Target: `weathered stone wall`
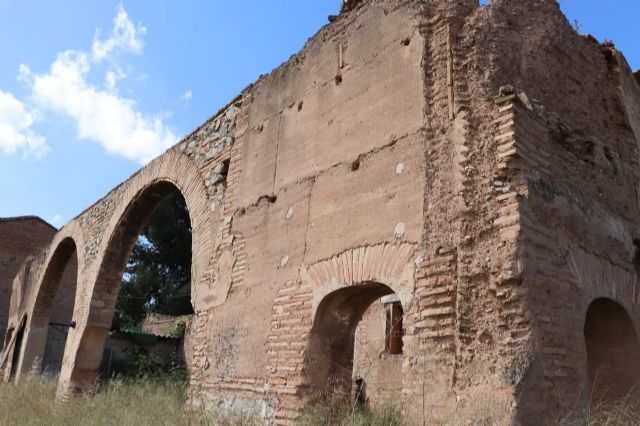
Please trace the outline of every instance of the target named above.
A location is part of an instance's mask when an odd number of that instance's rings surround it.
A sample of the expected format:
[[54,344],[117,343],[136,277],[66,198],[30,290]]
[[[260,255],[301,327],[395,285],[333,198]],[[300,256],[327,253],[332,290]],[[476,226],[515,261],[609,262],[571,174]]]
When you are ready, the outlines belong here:
[[[501,155],[510,190],[505,196],[518,202],[511,220],[519,233],[518,290],[498,290],[506,302],[500,305],[530,322],[527,345],[518,344],[520,362],[513,363],[520,421],[526,424],[530,418],[544,419],[549,424],[562,417],[583,412],[597,393],[589,379],[589,358],[585,344],[585,324],[588,308],[598,298],[607,298],[621,305],[638,328],[637,269],[634,265],[638,227],[638,107],[640,100],[638,85],[621,54],[609,45],[600,45],[592,37],[577,35],[555,3],[547,1],[494,1],[491,6],[480,11],[469,24],[467,35],[476,46],[483,46],[469,60],[476,68],[490,64],[492,71],[489,81],[472,78],[469,84],[486,90],[487,95],[503,87],[496,121],[497,136],[493,145]],[[518,292],[526,301],[517,312],[511,308]],[[496,44],[489,48],[486,39]]]
[[[398,393],[408,416],[418,424],[479,422],[539,424],[586,407],[591,373],[584,333],[586,311],[595,299],[604,297],[619,302],[637,325],[638,210],[638,136],[640,132],[640,88],[619,51],[576,34],[552,0],[496,0],[481,8],[476,1],[379,1],[352,1],[289,61],[260,79],[180,143],[161,155],[61,229],[47,251],[25,264],[14,284],[10,320],[15,327],[24,315],[28,317],[18,372],[44,352],[43,329],[54,305],[69,306],[70,294],[77,294],[60,380],[61,397],[93,387],[124,266],[137,235],[161,199],[175,189],[182,192],[189,208],[193,232],[192,299],[194,310],[186,345],[193,399],[215,408],[254,410],[268,421],[291,424],[322,390],[336,366],[352,368],[347,378],[366,375],[373,406]],[[391,359],[379,354],[379,297],[394,293],[404,309],[403,353]],[[53,301],[53,290],[64,287],[63,270],[77,258],[78,291],[62,291],[65,302]]]

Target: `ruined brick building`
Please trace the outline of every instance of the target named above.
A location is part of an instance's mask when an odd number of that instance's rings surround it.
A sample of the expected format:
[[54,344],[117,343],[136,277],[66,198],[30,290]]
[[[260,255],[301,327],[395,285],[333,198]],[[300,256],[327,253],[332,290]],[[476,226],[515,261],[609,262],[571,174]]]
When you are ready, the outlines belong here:
[[5,336],[11,295],[11,284],[20,267],[27,257],[36,254],[49,245],[57,230],[51,225],[38,217],[28,216],[26,217],[0,218],[0,234],[2,243],[0,246],[0,335]]
[[44,351],[50,313],[62,273],[69,260],[78,264],[72,327],[67,339],[59,386],[60,397],[93,389],[124,265],[137,235],[163,196],[178,189],[187,201],[193,230],[192,273],[191,395],[208,406],[235,409],[253,408],[268,421],[289,423],[326,389],[347,394],[363,389],[371,405],[400,401],[417,424],[492,419],[499,424],[549,424],[563,416],[586,409],[592,398],[612,400],[626,394],[640,379],[637,329],[640,322],[640,83],[613,45],[577,34],[553,0],[496,0],[481,8],[476,0],[364,0],[349,3],[296,54],[267,76],[263,76],[199,128],[64,226],[41,254],[23,264],[14,283],[4,359],[18,378]]
[[[15,306],[22,294],[21,281],[16,290],[12,290],[13,281],[23,264],[31,261],[30,257],[35,256],[50,245],[56,233],[57,229],[39,217],[31,216],[23,217],[0,218],[0,336],[8,338],[7,343],[11,340],[13,332],[7,333],[6,325],[10,314],[10,301],[13,297]],[[61,367],[68,327],[63,326],[72,320],[74,306],[75,272],[77,265],[72,261],[68,261],[60,279],[60,283],[52,301],[49,313],[49,321],[52,325],[48,329],[44,351],[40,357],[42,369],[51,372],[58,372]],[[16,328],[14,323],[12,329]]]

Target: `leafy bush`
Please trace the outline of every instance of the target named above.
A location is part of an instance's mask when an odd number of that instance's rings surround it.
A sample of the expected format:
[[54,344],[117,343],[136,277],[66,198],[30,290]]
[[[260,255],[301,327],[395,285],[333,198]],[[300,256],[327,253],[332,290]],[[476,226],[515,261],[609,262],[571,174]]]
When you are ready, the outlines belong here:
[[131,352],[126,362],[113,362],[111,370],[111,376],[116,378],[127,379],[146,380],[160,382],[169,382],[183,385],[185,387],[188,382],[188,372],[185,364],[178,354],[174,354],[168,357],[162,357],[156,353],[147,351],[143,349],[137,349]]

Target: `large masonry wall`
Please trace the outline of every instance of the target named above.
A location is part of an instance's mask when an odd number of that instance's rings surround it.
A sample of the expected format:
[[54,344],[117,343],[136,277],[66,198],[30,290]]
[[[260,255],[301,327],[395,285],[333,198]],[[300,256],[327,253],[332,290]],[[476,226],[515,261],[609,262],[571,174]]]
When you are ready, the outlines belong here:
[[521,229],[522,277],[527,302],[525,315],[533,321],[531,344],[522,356],[519,404],[520,421],[542,415],[551,421],[579,413],[598,397],[588,376],[589,364],[585,338],[585,323],[589,306],[599,298],[610,299],[624,307],[638,330],[640,326],[637,292],[637,248],[635,244],[640,227],[638,198],[639,170],[638,133],[640,94],[638,83],[622,55],[611,44],[600,44],[590,36],[578,36],[554,2],[498,0],[478,12],[470,23],[469,37],[479,46],[486,39],[496,43],[491,52],[479,50],[470,60],[477,67],[490,65],[494,70],[489,81],[483,83],[476,77],[470,84],[485,89],[488,96],[503,86],[498,121],[498,149],[502,152],[520,203],[518,222]]
[[[297,298],[282,295],[302,288],[300,269],[354,248],[407,241],[416,244],[422,239],[425,168],[423,149],[423,112],[424,106],[422,61],[423,41],[417,32],[414,8],[408,7],[392,9],[381,5],[364,10],[321,32],[287,63],[251,87],[242,105],[246,110],[246,133],[241,142],[242,158],[237,162],[241,172],[237,201],[231,217],[230,233],[241,249],[232,249],[233,281],[229,289],[227,302],[209,312],[205,336],[210,366],[201,385],[211,393],[210,400],[246,393],[249,400],[263,394],[293,392],[305,381],[302,364],[313,302],[308,296]],[[298,315],[289,317],[283,311],[295,307]],[[274,400],[267,403],[267,411],[279,408]],[[389,108],[388,99],[394,99],[397,107]]]
[[[138,233],[162,198],[178,189],[186,200],[192,224],[192,317],[187,348],[192,400],[213,409],[252,410],[268,422],[291,424],[332,385],[334,392],[354,390],[352,381],[362,379],[372,407],[401,402],[410,418],[421,424],[540,423],[586,410],[595,369],[607,346],[584,334],[614,320],[623,325],[626,352],[639,321],[637,273],[640,267],[639,184],[640,86],[620,53],[612,46],[575,33],[554,0],[496,0],[480,8],[476,0],[425,1],[351,1],[291,59],[244,90],[241,95],[177,144],[59,230],[47,250],[24,263],[14,282],[9,323],[14,329],[26,318],[25,332],[19,343],[6,342],[4,354],[17,352],[18,365],[5,364],[18,376],[44,354],[61,364],[60,397],[93,389],[124,266]],[[403,313],[402,354],[384,353],[385,316],[380,300],[387,295],[400,301]],[[64,356],[47,330],[49,319],[68,323],[70,310],[77,327],[69,329]],[[592,304],[602,297],[621,305],[622,315],[606,302]],[[69,287],[74,270],[79,284],[77,293]],[[586,322],[587,311],[596,313],[593,321]]]

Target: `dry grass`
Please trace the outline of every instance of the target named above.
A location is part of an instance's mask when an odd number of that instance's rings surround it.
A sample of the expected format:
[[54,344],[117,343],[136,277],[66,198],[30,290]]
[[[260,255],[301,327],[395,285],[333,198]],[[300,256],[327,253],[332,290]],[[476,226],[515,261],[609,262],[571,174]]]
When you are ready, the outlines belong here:
[[401,407],[391,402],[377,404],[375,411],[371,409],[368,402],[356,402],[352,399],[350,394],[344,394],[341,390],[339,385],[329,392],[316,392],[309,395],[310,401],[314,401],[311,408],[295,423],[299,426],[322,426],[326,425],[341,426],[400,426],[407,423],[403,421]]
[[581,416],[575,416],[565,419],[560,422],[560,426],[617,426],[640,425],[640,402],[635,398],[631,397],[611,405],[602,405],[590,410]]
[[[257,419],[250,416],[209,413],[205,416],[201,410],[192,408],[187,402],[184,383],[161,382],[143,379],[133,381],[112,380],[101,386],[95,396],[71,399],[63,404],[55,401],[56,381],[49,377],[33,375],[16,385],[0,383],[0,426],[103,426],[107,425],[128,426],[159,426],[163,425],[180,426],[202,425],[209,426],[252,426],[262,424]],[[322,405],[311,411],[300,420],[300,426],[332,425],[341,426],[390,426],[401,425],[399,410],[391,408],[384,410],[379,414],[363,409],[355,409],[349,404],[335,403]]]
[[[252,426],[262,424],[257,419],[247,416],[212,414],[205,416],[201,410],[195,409],[186,403],[185,385],[180,382],[159,382],[145,379],[126,381],[113,380],[102,386],[94,397],[73,399],[65,403],[55,403],[56,382],[49,377],[33,376],[16,385],[0,383],[0,425],[7,426],[101,426],[106,425],[129,426],[158,426],[162,425],[189,426],[193,425]],[[319,403],[299,420],[298,426],[323,426],[328,424],[338,426],[396,426],[423,423],[409,421],[401,415],[400,407],[389,404],[374,411],[346,402],[341,398],[337,398],[332,402]],[[565,419],[558,424],[562,426],[601,426],[640,425],[640,401],[635,398],[630,398],[613,405],[599,407],[583,415]],[[450,420],[436,423],[449,425],[494,424],[482,422],[483,416],[466,416],[466,421],[444,414]],[[469,418],[475,418],[476,422],[470,422]]]
[[56,382],[47,376],[32,376],[15,385],[0,383],[0,425],[49,426],[101,425],[186,425],[193,424],[193,414],[185,410],[184,386],[180,384],[168,384],[160,385],[151,381],[128,382],[112,381],[106,385],[92,398],[77,398],[65,403],[55,403]]
[[390,406],[375,411],[362,407],[358,408],[348,404],[329,404],[318,405],[307,413],[297,422],[298,426],[322,426],[326,425],[343,426],[400,426],[404,424],[399,408]]
[[111,380],[99,386],[97,393],[91,397],[73,398],[64,403],[58,403],[55,398],[57,382],[49,376],[31,375],[17,385],[0,383],[0,426],[138,426],[200,426],[256,426],[261,423],[251,416],[239,414],[206,413],[202,410],[186,402],[186,383],[181,381],[140,379],[130,380]]

